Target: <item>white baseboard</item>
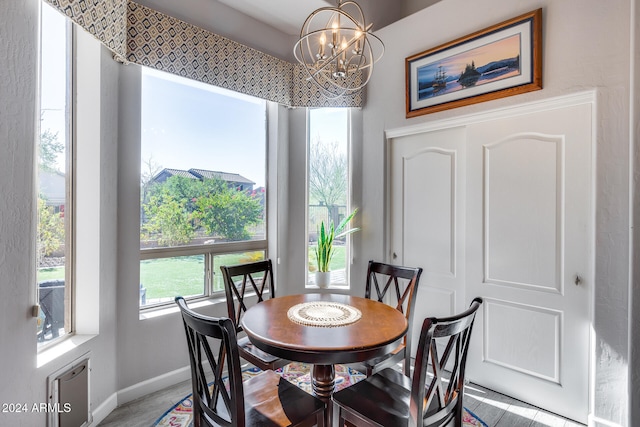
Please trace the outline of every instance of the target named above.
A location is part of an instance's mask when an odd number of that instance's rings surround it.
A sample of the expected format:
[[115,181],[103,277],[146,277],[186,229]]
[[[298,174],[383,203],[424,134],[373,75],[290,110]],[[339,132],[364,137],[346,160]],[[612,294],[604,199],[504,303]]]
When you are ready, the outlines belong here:
[[191,379],[190,367],[186,365],[186,367],[175,370],[133,385],[117,392],[117,400],[118,406],[122,405],[151,393],[161,390],[187,380]]
[[122,405],[149,394],[177,384],[190,379],[190,367],[187,366],[133,385],[117,392],[111,395],[94,410],[92,412],[93,419],[90,427],[96,426],[108,416],[113,410]]
[[102,404],[92,411],[92,421],[89,427],[96,426],[101,422],[116,408],[118,404],[117,399],[117,393],[114,393],[108,397]]

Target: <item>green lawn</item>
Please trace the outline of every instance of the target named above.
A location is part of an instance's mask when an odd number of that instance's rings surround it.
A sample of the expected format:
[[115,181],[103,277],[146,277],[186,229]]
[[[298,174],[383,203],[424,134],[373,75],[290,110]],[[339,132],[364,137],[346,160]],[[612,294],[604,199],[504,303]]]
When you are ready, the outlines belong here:
[[[330,262],[330,270],[332,271],[344,269],[346,268],[346,246],[334,246],[334,254]],[[309,271],[316,271],[317,267],[315,253],[315,246],[310,246],[309,249]]]
[[[170,299],[178,295],[187,297],[204,294],[204,255],[199,255],[140,261],[140,277],[141,283],[146,290],[146,299]],[[214,281],[214,290],[223,290],[222,274],[218,268],[223,265],[233,265],[262,259],[265,254],[261,251],[254,252],[229,254],[214,256],[214,266],[215,270]]]
[[37,276],[37,281],[40,282],[47,280],[65,279],[65,271],[64,266],[59,266],[61,267],[43,268],[38,269]]
[[[178,295],[187,296],[201,295],[204,291],[204,256],[200,255],[140,261],[140,282],[146,290],[146,299],[170,299]],[[262,259],[264,255],[262,251],[220,255],[214,257],[215,272],[214,279],[214,291],[224,290],[221,273],[218,266],[225,265],[232,265],[254,261]],[[64,279],[64,267],[38,269],[38,281],[57,279]],[[335,254],[330,264],[331,270],[340,270],[346,267],[345,246],[335,246]],[[316,268],[314,248],[309,246],[309,261],[313,272]]]

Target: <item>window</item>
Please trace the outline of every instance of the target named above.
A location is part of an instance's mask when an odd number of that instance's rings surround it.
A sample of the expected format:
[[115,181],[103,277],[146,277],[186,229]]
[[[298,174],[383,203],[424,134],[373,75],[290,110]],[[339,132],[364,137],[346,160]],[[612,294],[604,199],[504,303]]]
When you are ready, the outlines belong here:
[[[337,228],[341,222],[351,214],[350,203],[350,178],[349,165],[350,141],[349,118],[350,110],[345,108],[320,108],[309,110],[308,188],[307,193],[308,203],[307,210],[308,226],[308,284],[316,284],[315,272],[320,269],[316,252],[318,239],[322,223],[326,227],[333,225]],[[349,241],[348,234],[335,239],[333,251],[328,267],[331,285],[344,286],[348,285],[349,269]],[[351,228],[349,223],[344,230]]]
[[40,81],[40,137],[37,148],[38,152],[37,243],[37,293],[40,308],[39,312],[37,338],[39,346],[71,333],[71,275],[72,248],[71,229],[72,212],[71,199],[72,166],[71,157],[71,105],[70,101],[71,85],[71,24],[64,16],[43,1],[41,22]]
[[266,218],[266,101],[147,68],[142,69],[142,118],[140,196],[140,308],[146,308],[171,303],[176,295],[193,298],[202,298],[223,290],[219,266],[235,264],[264,259],[267,247]]

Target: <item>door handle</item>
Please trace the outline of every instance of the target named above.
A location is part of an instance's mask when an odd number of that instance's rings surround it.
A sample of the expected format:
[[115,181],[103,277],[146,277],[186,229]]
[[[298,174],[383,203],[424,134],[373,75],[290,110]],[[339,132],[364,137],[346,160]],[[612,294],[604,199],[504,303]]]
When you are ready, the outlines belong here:
[[580,284],[582,281],[581,277],[578,275],[576,275],[574,282],[576,286],[580,285]]
[[398,258],[397,254],[394,252],[393,251],[392,257],[394,260]]

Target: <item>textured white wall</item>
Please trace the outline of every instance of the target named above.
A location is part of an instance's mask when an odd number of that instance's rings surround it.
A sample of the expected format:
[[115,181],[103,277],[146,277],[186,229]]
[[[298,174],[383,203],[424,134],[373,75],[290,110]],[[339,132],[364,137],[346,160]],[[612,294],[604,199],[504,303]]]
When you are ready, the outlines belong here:
[[[45,425],[47,414],[31,411],[32,405],[47,402],[46,378],[88,351],[92,354],[91,401],[94,409],[115,393],[115,312],[107,310],[93,313],[100,335],[78,346],[71,345],[66,353],[39,367],[35,337],[36,321],[30,314],[35,301],[35,253],[34,237],[35,229],[34,196],[35,157],[34,146],[38,132],[37,73],[39,0],[28,0],[20,2],[0,2],[0,55],[4,60],[0,70],[0,331],[0,377],[4,385],[0,390],[0,403],[27,403],[28,413],[0,413],[0,425],[23,426]],[[93,209],[101,211],[104,221],[92,249],[101,252],[98,270],[93,273],[92,281],[97,282],[101,301],[106,307],[113,307],[115,299],[115,247],[116,237],[113,233],[116,165],[115,160],[115,101],[111,96],[118,81],[113,79],[114,64],[108,53],[94,42],[94,48],[101,50],[100,65],[106,65],[105,76],[94,100],[101,103],[95,107],[101,116],[102,127],[96,130],[97,139],[89,143],[99,150],[104,173],[112,176],[100,176],[100,187],[92,190],[100,193],[99,202]]]
[[[3,383],[12,385],[0,387],[0,403],[44,401],[45,395],[44,383],[39,381],[36,369],[36,321],[30,316],[29,309],[35,302],[34,273],[35,255],[33,242],[34,230],[33,198],[34,182],[33,170],[34,160],[33,144],[36,136],[36,93],[38,0],[30,0],[22,2],[0,2],[0,12],[3,22],[0,26],[0,57],[4,58],[0,71],[0,313],[0,376]],[[6,413],[0,413],[0,425],[31,425],[44,420],[44,416]]]
[[[384,129],[392,129],[542,99],[593,88],[597,90],[596,140],[596,273],[594,318],[595,346],[594,423],[601,419],[618,425],[627,425],[628,398],[627,391],[628,344],[627,311],[629,255],[629,182],[628,165],[629,151],[630,29],[629,16],[631,0],[618,2],[603,2],[596,0],[528,0],[516,2],[508,0],[485,0],[471,3],[463,0],[447,0],[435,4],[381,30],[378,34],[385,43],[387,49],[369,84],[364,114],[363,184],[363,256],[358,258],[355,271],[365,271],[367,258],[385,258],[384,233],[384,175],[378,172],[385,160]],[[405,120],[405,74],[404,61],[406,57],[539,7],[543,7],[543,90]]]
[[631,154],[630,158],[632,174],[630,178],[631,183],[632,215],[632,236],[633,240],[632,251],[631,279],[630,306],[630,322],[629,341],[631,352],[629,373],[630,385],[630,426],[640,425],[640,97],[637,93],[640,89],[640,6],[637,1],[632,3],[631,26],[633,30],[630,54],[634,58],[631,77],[632,83],[632,89],[629,94],[632,110],[630,121],[631,142],[630,147]]
[[[367,260],[384,258],[384,130],[596,88],[598,96],[597,129],[597,228],[595,330],[596,335],[594,417],[627,426],[627,374],[635,372],[632,390],[639,392],[637,370],[627,369],[628,336],[627,303],[629,292],[629,130],[635,127],[629,120],[630,6],[635,0],[604,2],[597,0],[557,0],[535,1],[485,0],[471,4],[462,0],[448,0],[436,4],[379,31],[387,47],[384,59],[377,65],[363,112],[362,158],[361,222],[362,232],[355,238],[357,251],[353,280],[363,283]],[[133,89],[126,82],[134,68],[108,63],[103,66],[101,145],[103,188],[101,234],[105,240],[100,249],[106,256],[100,267],[101,294],[100,336],[57,361],[36,369],[35,320],[28,314],[34,299],[33,197],[34,141],[36,134],[37,0],[18,2],[0,2],[0,57],[5,58],[0,70],[0,286],[0,379],[12,386],[0,389],[0,402],[45,402],[45,377],[89,349],[94,356],[92,398],[94,409],[117,391],[185,365],[182,330],[177,314],[140,322],[137,310],[138,251],[137,222],[126,222],[125,217],[137,218],[137,190],[128,184],[138,180],[139,155],[135,133],[136,104],[129,105]],[[538,7],[544,7],[544,90],[412,119],[404,119],[404,57]],[[300,167],[290,164],[289,183],[277,183],[288,195],[291,208],[300,205]],[[292,110],[289,125],[289,158],[297,161],[299,150],[292,145],[301,143],[300,110]],[[18,415],[0,414],[0,425],[44,425],[44,414]],[[292,241],[283,254],[293,272],[298,248]],[[115,209],[114,176],[118,176],[117,219]],[[213,306],[210,313],[224,313],[223,306]],[[118,238],[118,259],[114,254],[116,231]],[[118,84],[121,88],[117,100],[114,91]],[[111,61],[105,53],[101,61]],[[117,364],[112,358],[117,348]],[[295,220],[293,208],[288,217]]]

